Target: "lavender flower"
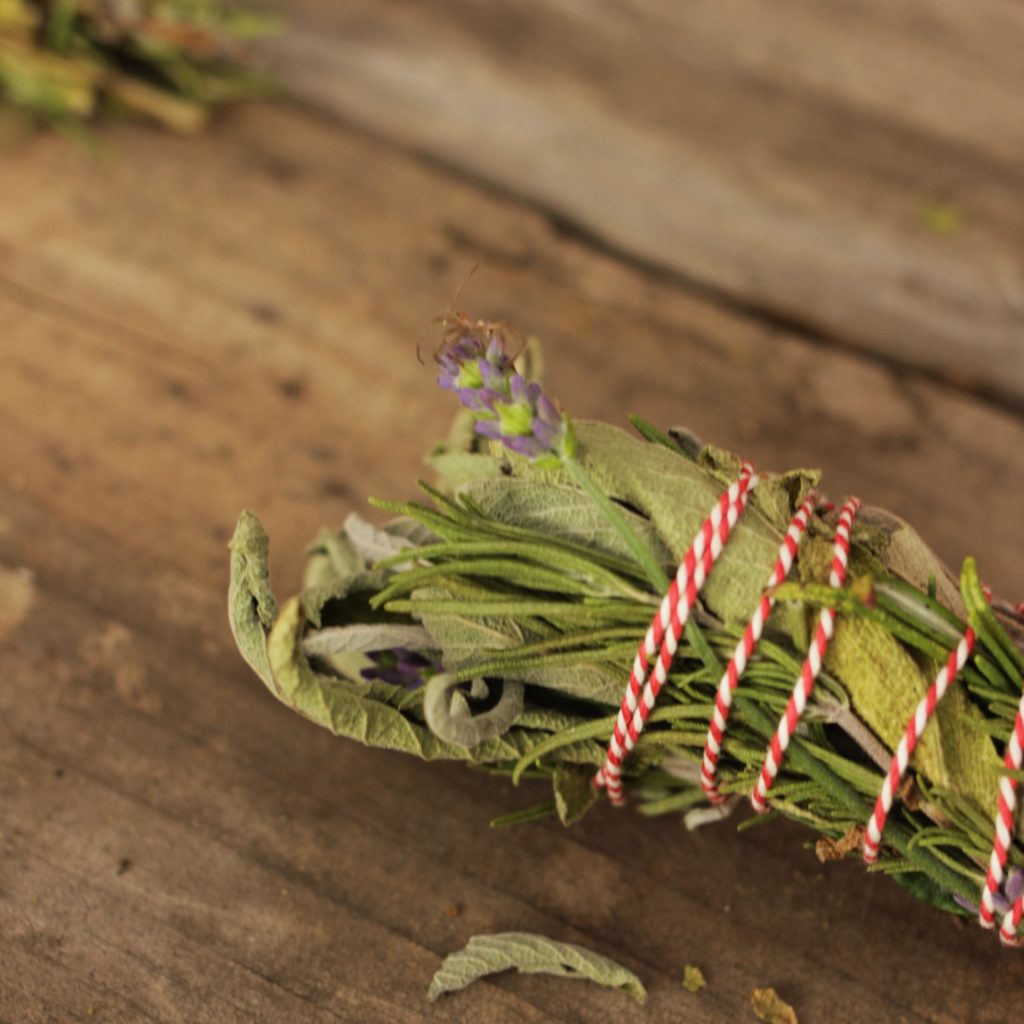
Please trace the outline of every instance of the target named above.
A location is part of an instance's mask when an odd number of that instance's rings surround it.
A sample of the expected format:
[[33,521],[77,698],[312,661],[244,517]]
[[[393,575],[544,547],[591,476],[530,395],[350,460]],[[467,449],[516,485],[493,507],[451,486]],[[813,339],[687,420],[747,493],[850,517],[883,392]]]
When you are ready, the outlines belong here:
[[367,681],[379,681],[411,691],[418,689],[426,683],[431,676],[441,671],[443,666],[420,653],[401,647],[392,649],[372,652],[367,655],[373,664],[362,669],[360,675]]
[[500,442],[508,449],[532,460],[550,460],[555,463],[572,454],[572,435],[567,421],[537,383],[529,382],[517,372],[498,335],[491,334],[488,341],[474,335],[464,335],[445,344],[438,357],[440,369],[438,383],[442,388],[456,392],[462,404],[476,415],[475,431],[480,435]]
[[[1005,915],[1016,902],[1024,893],[1024,870],[1016,866],[1012,866],[1006,874],[1001,892],[996,892],[993,898],[993,907],[999,916]],[[980,911],[980,906],[958,895],[954,895],[954,901],[960,906],[974,915],[978,915]]]

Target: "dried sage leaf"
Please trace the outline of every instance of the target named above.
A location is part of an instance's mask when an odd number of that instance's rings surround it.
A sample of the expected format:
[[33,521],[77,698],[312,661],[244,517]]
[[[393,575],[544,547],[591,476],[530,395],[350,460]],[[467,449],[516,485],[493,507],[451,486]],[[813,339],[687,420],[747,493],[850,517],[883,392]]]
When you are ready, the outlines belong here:
[[470,704],[456,687],[460,685],[450,674],[441,673],[432,677],[427,684],[423,704],[423,713],[429,728],[434,735],[447,742],[470,748],[490,739],[504,735],[511,727],[522,711],[524,690],[521,682],[514,680],[495,681],[488,683],[481,679],[473,681],[470,697],[480,700],[489,696],[489,687],[497,686],[502,689],[497,702],[491,709],[479,714],[473,714]]
[[303,641],[303,651],[307,657],[325,657],[347,652],[368,653],[403,648],[412,651],[420,651],[432,649],[436,646],[431,636],[423,627],[414,625],[394,625],[386,623],[358,623],[347,626],[325,628],[307,635]]
[[[468,484],[462,490],[483,513],[498,522],[538,531],[546,536],[573,542],[628,561],[633,558],[619,535],[589,497],[577,487],[558,481],[556,473],[531,470],[522,469],[530,474],[521,478],[501,476]],[[622,515],[633,530],[656,551],[660,562],[669,567],[673,556],[658,537],[649,520],[623,508]]]
[[563,825],[568,826],[580,820],[594,805],[597,799],[597,790],[593,784],[594,772],[589,766],[560,763],[555,770],[553,778],[553,787],[557,813]]
[[[839,619],[826,659],[826,667],[842,679],[858,717],[876,733],[891,751],[896,747],[909,720],[930,683],[906,649],[880,624],[861,618]],[[959,684],[952,686],[937,710],[933,722],[920,738],[912,763],[932,784],[954,788],[986,812],[994,812],[999,761],[993,741],[979,726],[983,717],[967,700]]]
[[273,688],[273,680],[267,654],[267,637],[277,612],[277,606],[270,586],[268,562],[269,542],[267,535],[258,518],[253,512],[246,510],[241,513],[229,545],[230,555],[230,578],[228,599],[229,621],[239,651],[250,666],[269,687]]
[[619,989],[642,1003],[647,994],[638,977],[626,968],[607,957],[573,944],[558,942],[536,934],[511,932],[472,937],[465,949],[447,956],[430,983],[427,996],[431,1002],[445,994],[461,990],[482,977],[512,969],[525,973],[538,973],[589,980],[606,987]]
[[[576,420],[577,458],[591,477],[611,497],[642,514],[629,513],[628,523],[646,540],[654,533],[659,559],[666,571],[672,571],[682,558],[721,491],[721,483],[705,468],[666,447],[652,444],[604,423]],[[708,580],[701,595],[708,609],[728,623],[745,622],[759,599],[766,578],[775,561],[785,524],[778,528],[756,504],[739,520],[716,570]],[[518,524],[525,512],[528,525],[586,544],[599,545],[625,558],[630,556],[601,513],[582,492],[565,486],[558,471],[545,471],[517,461],[517,477],[484,485],[495,488],[504,482],[511,501],[514,481],[533,483],[538,487],[530,502],[536,509],[505,505],[505,511],[490,509],[492,515],[514,517]],[[562,487],[568,491],[563,501],[556,501],[549,488]],[[476,487],[470,492],[478,499]]]
[[[342,528],[344,533],[365,566],[371,566],[377,561],[390,557],[414,546],[413,541],[408,537],[375,526],[356,513],[350,513],[346,518]],[[401,571],[402,565],[393,566],[393,571]]]
[[465,749],[442,742],[425,727],[417,724],[388,704],[371,699],[369,687],[361,688],[351,681],[321,674],[312,669],[302,649],[302,639],[306,625],[301,598],[292,598],[283,606],[268,640],[267,653],[273,680],[272,688],[282,701],[315,723],[333,732],[369,745],[407,752],[426,759],[444,758],[467,759],[468,753]]

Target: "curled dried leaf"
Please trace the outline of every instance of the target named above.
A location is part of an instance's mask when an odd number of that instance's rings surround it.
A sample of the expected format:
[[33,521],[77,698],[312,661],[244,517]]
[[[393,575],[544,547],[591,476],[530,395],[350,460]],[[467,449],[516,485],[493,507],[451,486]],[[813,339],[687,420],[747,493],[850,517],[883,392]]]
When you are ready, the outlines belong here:
[[484,741],[506,734],[522,711],[524,690],[522,683],[514,680],[496,681],[474,680],[469,693],[469,698],[479,700],[489,698],[491,687],[500,687],[500,694],[496,704],[491,709],[474,715],[470,704],[455,678],[447,673],[441,673],[431,678],[425,690],[423,712],[428,727],[434,735],[445,742],[472,749]]

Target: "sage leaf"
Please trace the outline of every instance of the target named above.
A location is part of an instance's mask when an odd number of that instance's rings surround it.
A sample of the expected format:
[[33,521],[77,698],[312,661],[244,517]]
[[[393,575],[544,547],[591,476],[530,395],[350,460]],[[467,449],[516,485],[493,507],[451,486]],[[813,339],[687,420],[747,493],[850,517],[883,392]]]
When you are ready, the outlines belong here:
[[619,989],[642,1003],[647,994],[638,976],[609,958],[574,944],[559,942],[531,933],[510,932],[472,937],[464,949],[447,957],[432,979],[427,994],[429,1000],[434,1001],[442,995],[461,990],[480,978],[513,969],[523,973],[537,973],[589,980],[606,987]]
[[454,417],[447,438],[435,446],[424,460],[436,472],[440,486],[445,492],[453,493],[472,482],[497,476],[502,473],[502,463],[500,459],[492,457],[488,450],[489,446],[482,437],[474,431],[476,419],[471,412],[462,408]]
[[[531,477],[523,478],[501,476],[468,484],[462,490],[483,513],[500,523],[534,530],[543,535],[569,541],[631,563],[632,555],[620,536],[589,497],[577,487],[553,479],[554,474],[546,473],[548,479]],[[672,562],[672,555],[658,537],[650,522],[633,512],[622,508],[622,514],[628,525],[645,543],[654,548],[661,563],[668,568]]]
[[[404,691],[382,684],[369,685],[319,673],[312,668],[303,650],[303,640],[308,624],[300,597],[294,597],[284,605],[267,640],[267,655],[271,676],[268,686],[281,701],[311,721],[338,735],[354,739],[366,745],[401,751],[427,760],[442,759],[471,761],[475,763],[516,762],[536,743],[541,735],[534,730],[515,728],[469,747],[439,739],[425,726],[393,704],[405,702]],[[594,744],[577,744],[569,753],[567,759],[594,764],[600,756],[600,749]]]
[[308,719],[338,735],[346,736],[368,745],[410,753],[425,759],[445,758],[467,759],[468,750],[441,741],[426,728],[410,720],[394,707],[371,699],[369,687],[361,689],[354,682],[314,672],[302,650],[302,639],[306,625],[301,598],[292,598],[283,606],[269,637],[267,654],[273,678],[272,688],[282,701]]
[[606,705],[616,706],[621,702],[624,685],[624,679],[628,678],[628,667],[622,671],[598,662],[561,665],[539,665],[518,670],[517,674],[522,681],[575,697]]
[[[652,444],[603,423],[576,420],[577,458],[591,477],[609,496],[642,513],[627,515],[630,526],[643,537],[653,529],[661,563],[668,572],[674,571],[721,492],[721,482],[705,467],[665,447]],[[701,596],[707,607],[727,624],[746,622],[756,605],[775,560],[788,517],[779,525],[773,521],[784,498],[777,497],[767,512],[752,500],[752,507],[740,518],[714,572],[710,574]],[[529,524],[583,544],[601,544],[620,555],[629,555],[607,522],[594,523],[600,513],[582,492],[558,502],[547,488],[566,486],[559,474],[516,462],[517,477],[503,482],[511,493],[502,516],[529,514]],[[536,510],[516,508],[510,485],[517,478],[541,488],[530,501]],[[563,511],[563,506],[589,505],[585,512]],[[787,489],[784,501],[791,500]]]
[[[880,624],[861,618],[840,618],[826,657],[826,667],[842,679],[858,717],[880,737],[890,751],[894,751],[930,681],[904,647]],[[937,709],[933,720],[921,736],[912,763],[932,784],[953,788],[987,812],[995,810],[999,761],[993,742],[978,725],[983,721],[980,711],[969,703],[960,684],[953,684]]]
[[[343,527],[344,533],[361,559],[364,565],[371,566],[377,561],[388,558],[414,546],[413,541],[407,537],[375,526],[356,513],[351,513],[346,517]],[[401,571],[404,566],[411,563],[393,566],[394,571]]]
[[331,601],[339,600],[360,591],[376,591],[386,582],[385,572],[371,570],[346,534],[322,530],[309,550],[305,573],[302,599],[306,616],[313,625],[319,627],[324,606]]
[[359,623],[341,627],[328,627],[309,634],[303,640],[303,651],[307,657],[325,657],[347,652],[366,653],[405,648],[412,651],[432,650],[435,646],[432,636],[422,627],[414,625],[394,625],[386,623]]
[[441,673],[432,677],[427,684],[423,704],[424,717],[432,733],[444,741],[468,748],[474,747],[486,740],[503,735],[510,729],[523,708],[523,684],[515,680],[488,683],[481,679],[474,680],[470,696],[476,699],[487,697],[490,686],[501,686],[501,692],[497,703],[487,711],[474,715],[463,694],[454,688],[459,685],[450,674]]
[[[438,614],[421,614],[422,624],[443,654],[445,667],[451,671],[471,662],[480,660],[482,652],[507,649],[521,646],[524,641],[524,631],[510,618],[494,617],[472,618],[455,614]],[[431,587],[414,590],[414,598],[427,600],[454,599],[453,593],[439,587]]]
[[597,791],[593,784],[594,772],[588,765],[572,765],[561,763],[556,767],[553,778],[553,786],[557,813],[563,825],[568,826],[580,820],[594,805],[597,799]]
[[229,622],[238,648],[244,659],[268,686],[273,688],[273,680],[267,653],[267,637],[277,612],[276,602],[270,587],[268,562],[269,539],[257,516],[247,509],[241,513],[229,545],[230,555],[230,578],[228,600]]

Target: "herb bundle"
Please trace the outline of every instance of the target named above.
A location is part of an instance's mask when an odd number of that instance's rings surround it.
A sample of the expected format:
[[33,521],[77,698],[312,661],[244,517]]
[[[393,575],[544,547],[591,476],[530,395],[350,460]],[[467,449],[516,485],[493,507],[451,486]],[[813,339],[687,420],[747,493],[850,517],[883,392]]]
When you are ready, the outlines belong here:
[[[725,485],[737,478],[737,456],[634,418],[637,436],[599,422],[571,422],[542,392],[534,343],[514,363],[499,325],[472,323],[460,318],[439,351],[440,383],[464,405],[446,438],[427,458],[438,478],[416,502],[374,501],[394,518],[379,528],[352,514],[340,531],[323,531],[309,550],[303,590],[278,608],[268,583],[266,534],[252,512],[242,513],[231,546],[230,619],[241,653],[279,700],[333,733],[424,758],[459,760],[499,775],[550,779],[551,801],[495,821],[506,825],[554,814],[569,825],[595,806],[605,752],[637,647],[678,565]],[[745,820],[742,829],[780,814],[815,829],[822,860],[861,855],[864,829],[907,723],[969,624],[977,638],[973,653],[924,728],[886,824],[877,870],[943,911],[974,915],[985,884],[1001,785],[1012,796],[1021,775],[1004,766],[1002,748],[1018,728],[1024,672],[1020,616],[1009,606],[991,604],[970,558],[956,580],[909,525],[881,509],[865,507],[853,524],[846,585],[828,585],[837,512],[820,505],[807,524],[788,580],[773,588],[774,606],[738,685],[717,765],[716,787],[722,796],[750,794],[809,647],[814,623],[824,607],[835,610],[835,628],[821,671],[768,796],[769,814]],[[801,469],[762,477],[699,595],[655,706],[624,765],[624,792],[643,815],[681,814],[691,827],[723,816],[732,804],[710,806],[699,783],[701,760],[722,673],[758,604],[791,518],[819,482],[818,472]],[[1015,904],[1024,889],[1024,828],[1016,824],[991,899],[997,912]]]
[[180,132],[201,128],[209,108],[236,98],[268,91],[268,78],[245,67],[245,44],[275,30],[275,21],[266,15],[244,12],[220,0],[0,0],[0,96],[15,108],[60,127],[69,128],[92,117],[104,105],[144,115]]

